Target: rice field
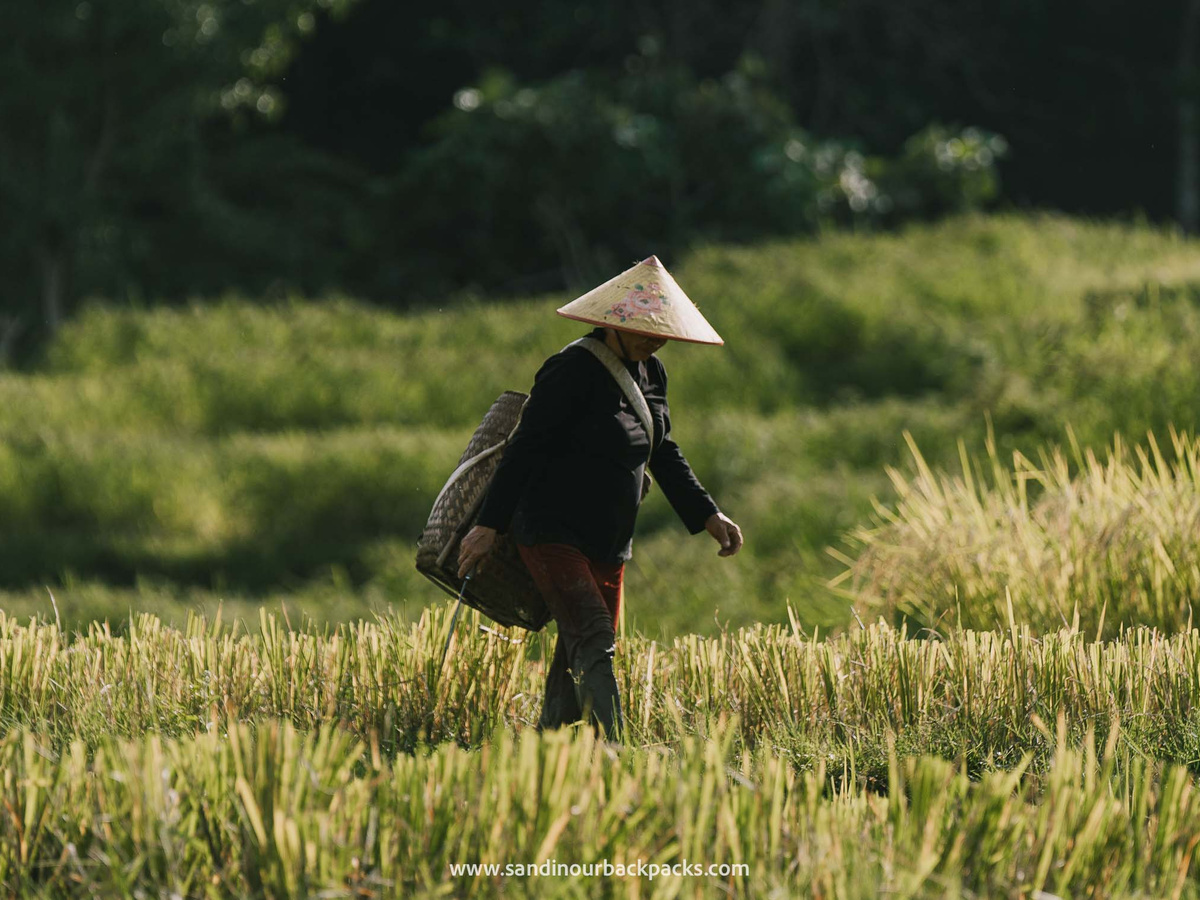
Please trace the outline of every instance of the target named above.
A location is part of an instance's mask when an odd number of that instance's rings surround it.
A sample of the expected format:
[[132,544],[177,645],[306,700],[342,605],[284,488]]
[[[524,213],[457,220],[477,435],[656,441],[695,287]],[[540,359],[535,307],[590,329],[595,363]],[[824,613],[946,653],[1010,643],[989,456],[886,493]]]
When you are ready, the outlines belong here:
[[1098,636],[1115,635],[1121,627],[1140,624],[1171,631],[1190,628],[1200,587],[1200,440],[1171,428],[1165,447],[1150,433],[1145,444],[1130,447],[1119,435],[1106,452],[1079,446],[1042,448],[1036,460],[1017,452],[1005,461],[989,439],[986,458],[971,459],[960,444],[961,468],[955,473],[933,470],[909,435],[914,462],[908,471],[889,470],[898,498],[895,508],[877,504],[876,522],[851,533],[857,556],[845,557],[847,569],[834,583],[848,583],[847,597],[865,606],[932,626],[950,620],[969,628],[1001,628],[1013,616],[1046,629],[1070,625]]
[[[240,723],[187,739],[110,740],[90,750],[77,742],[51,757],[31,734],[14,732],[0,743],[4,801],[11,815],[0,848],[0,879],[14,892],[91,895],[401,897],[441,896],[832,897],[919,896],[1196,896],[1191,866],[1200,826],[1200,800],[1186,769],[1143,761],[1122,751],[1119,727],[1098,744],[1092,731],[1079,751],[1060,743],[1046,771],[1030,778],[1027,760],[972,781],[962,767],[935,757],[889,758],[888,784],[872,790],[822,761],[804,772],[766,746],[736,754],[719,727],[707,741],[688,736],[673,748],[616,753],[590,740],[503,731],[475,752],[448,745],[419,756],[380,757],[369,745],[330,725],[306,734],[288,723],[264,721],[253,727]],[[515,865],[640,865],[646,874],[600,877],[451,876],[451,867],[465,861]],[[734,875],[709,874],[711,864],[728,868]]]
[[[1200,630],[1168,635],[1142,627],[1099,642],[1075,629],[1037,635],[1027,627],[918,636],[878,623],[827,639],[790,624],[659,642],[628,633],[616,659],[631,733],[620,747],[598,743],[587,730],[540,735],[533,728],[548,636],[488,629],[475,614],[461,617],[446,664],[440,665],[450,609],[437,607],[412,624],[390,619],[332,627],[295,627],[265,613],[253,627],[194,619],[181,631],[142,615],[120,636],[99,625],[70,638],[52,624],[0,619],[0,791],[0,882],[9,893],[61,896],[617,896],[622,897],[899,896],[1200,896],[1192,859],[1200,829],[1200,798],[1192,775],[1200,765]],[[642,862],[643,874],[605,877],[453,875],[450,864],[602,863]],[[681,874],[684,862],[747,867],[727,876]],[[678,867],[651,879],[646,865]]]
[[720,562],[702,539],[686,540],[657,492],[642,512],[615,664],[628,729],[620,746],[597,741],[587,728],[542,735],[535,727],[553,635],[502,630],[468,612],[451,635],[449,603],[412,570],[412,545],[430,503],[480,413],[501,389],[526,386],[541,359],[577,334],[545,313],[562,297],[395,314],[348,301],[224,302],[145,310],[94,305],[66,327],[32,370],[0,376],[0,896],[56,897],[1021,898],[1200,898],[1200,634],[1192,620],[1199,582],[1200,245],[1166,230],[1037,216],[954,219],[892,235],[828,235],[814,241],[703,249],[674,269],[730,343],[720,355],[672,354],[672,414],[696,471],[748,534],[747,552]]

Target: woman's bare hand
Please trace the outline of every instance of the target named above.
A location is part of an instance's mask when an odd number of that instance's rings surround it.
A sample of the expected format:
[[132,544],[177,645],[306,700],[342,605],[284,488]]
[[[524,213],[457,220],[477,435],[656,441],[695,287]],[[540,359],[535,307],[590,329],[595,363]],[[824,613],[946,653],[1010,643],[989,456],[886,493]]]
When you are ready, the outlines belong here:
[[491,552],[495,545],[497,537],[497,531],[490,527],[475,525],[463,538],[460,545],[458,577],[463,578],[470,572]]
[[718,552],[718,556],[727,557],[736,554],[743,545],[744,541],[741,530],[738,525],[722,513],[718,512],[709,517],[705,524],[706,531],[720,544],[722,549]]

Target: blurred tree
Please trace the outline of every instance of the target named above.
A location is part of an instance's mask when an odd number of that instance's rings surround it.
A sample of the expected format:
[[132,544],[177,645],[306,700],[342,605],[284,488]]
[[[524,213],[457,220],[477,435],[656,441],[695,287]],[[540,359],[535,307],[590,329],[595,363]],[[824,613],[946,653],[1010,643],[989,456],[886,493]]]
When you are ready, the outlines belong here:
[[[353,0],[124,0],[118,4],[81,0],[50,0],[9,8],[0,41],[0,198],[7,224],[0,241],[0,255],[8,275],[0,329],[0,354],[10,353],[20,332],[55,329],[81,290],[114,286],[125,263],[163,250],[158,229],[180,215],[194,213],[205,194],[204,137],[220,116],[233,117],[242,129],[252,128],[251,118],[279,116],[283,100],[274,80],[283,75],[299,38],[315,28],[317,9],[343,9]],[[179,236],[186,244],[192,230]]]
[[[556,251],[544,253],[542,231],[531,211],[524,219],[530,227],[503,234],[485,230],[501,212],[511,222],[522,195],[512,187],[502,209],[482,210],[477,184],[490,185],[488,177],[445,156],[453,98],[465,90],[482,90],[491,73],[506,73],[515,91],[545,91],[571,77],[599,87],[618,105],[631,105],[606,85],[656,79],[655,70],[680,72],[694,84],[717,84],[755,60],[755,90],[770,97],[806,135],[840,136],[865,159],[912,159],[907,142],[934,122],[976,123],[1007,138],[1014,151],[992,170],[992,194],[1002,173],[1008,201],[1102,215],[1139,210],[1159,219],[1177,214],[1177,174],[1194,156],[1174,139],[1180,119],[1176,48],[1188,0],[1149,5],[1132,18],[1120,0],[1018,0],[1003,5],[979,0],[726,0],[612,0],[606,3],[512,0],[496,10],[475,0],[414,0],[406,4],[364,0],[343,23],[321,29],[290,70],[291,93],[283,127],[312,145],[372,171],[389,220],[380,232],[390,244],[375,266],[353,269],[351,289],[375,297],[411,297],[415,281],[400,236],[409,217],[442,222],[430,232],[415,229],[422,284],[428,284],[434,233],[476,243],[489,233],[496,242],[488,273],[468,264],[441,266],[451,283],[511,291],[560,285],[563,255],[579,255],[578,214],[552,208],[562,197],[541,203],[541,221],[556,217],[563,224]],[[489,151],[516,186],[530,177],[530,143],[497,141]],[[430,211],[404,185],[421,186],[433,158],[448,162],[462,177],[432,174],[443,185]],[[604,177],[592,168],[595,154],[585,149],[572,176],[576,185]],[[674,106],[646,110],[669,130],[676,126]],[[951,184],[931,154],[932,143],[922,157],[944,190]],[[726,220],[716,231],[755,231]],[[899,220],[907,209],[898,196],[890,220]],[[509,255],[518,235],[525,252],[517,259]],[[482,165],[480,146],[463,150]],[[913,165],[890,171],[922,177]],[[716,178],[708,189],[716,195],[727,189]],[[760,223],[778,214],[755,208]],[[957,170],[983,183],[965,164]]]
[[917,0],[895,3],[884,0],[763,0],[760,24],[750,33],[748,47],[763,56],[802,125],[817,133],[855,135],[875,154],[900,153],[908,137],[932,121],[975,121],[1006,136],[1015,150],[1003,169],[1006,197],[1021,203],[1106,215],[1140,209],[1162,219],[1173,215],[1177,86],[1175,52],[1187,0],[1143,5],[1134,17],[1122,0],[1016,0],[1009,2]]
[[1177,67],[1178,77],[1178,112],[1179,146],[1177,173],[1177,217],[1185,231],[1195,233],[1200,226],[1200,106],[1200,72],[1197,68],[1196,43],[1200,33],[1200,0],[1187,0],[1184,8]]
[[696,241],[744,241],[763,235],[810,231],[822,223],[882,222],[981,207],[997,195],[995,164],[1004,151],[1003,140],[977,130],[930,129],[913,139],[898,160],[865,156],[854,144],[815,138],[797,126],[790,111],[771,90],[760,65],[750,58],[720,79],[698,79],[685,67],[662,62],[653,43],[628,61],[630,72],[611,77],[575,71],[539,84],[524,85],[496,71],[455,95],[456,109],[439,118],[395,185],[394,258],[420,261],[408,277],[408,296],[434,296],[455,283],[526,290],[595,283],[625,262],[654,253],[673,255]]
[[[50,0],[13,8],[0,35],[0,199],[12,224],[0,234],[0,260],[8,277],[0,309],[0,358],[23,333],[54,325],[82,295],[169,299],[236,288],[258,294],[280,285],[312,292],[334,285],[397,306],[472,285],[503,292],[557,287],[626,258],[648,240],[669,250],[695,240],[738,239],[811,227],[819,221],[893,222],[994,199],[1001,173],[1008,201],[1098,214],[1137,210],[1189,224],[1200,218],[1200,70],[1195,57],[1200,0],[1145,5],[1132,17],[1121,0],[961,0],[566,0],[406,0]],[[928,127],[939,122],[976,123],[1007,137],[1015,151],[999,167],[991,136]]]
[[[456,108],[438,121],[426,146],[412,156],[404,178],[395,185],[401,215],[393,233],[430,270],[469,271],[476,284],[533,290],[594,281],[625,258],[678,249],[702,234],[716,239],[745,237],[764,229],[795,230],[811,223],[812,203],[771,195],[760,151],[785,140],[792,126],[788,112],[747,75],[735,74],[721,81],[698,81],[683,69],[644,56],[637,75],[611,78],[575,71],[538,85],[523,85],[499,72],[456,94]],[[515,168],[514,159],[532,162]]]

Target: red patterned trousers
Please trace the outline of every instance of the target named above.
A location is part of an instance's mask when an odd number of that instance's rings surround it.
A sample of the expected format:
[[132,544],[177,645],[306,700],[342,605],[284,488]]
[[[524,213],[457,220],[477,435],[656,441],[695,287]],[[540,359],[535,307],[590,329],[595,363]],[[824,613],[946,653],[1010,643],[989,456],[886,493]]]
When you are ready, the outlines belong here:
[[576,548],[565,544],[518,545],[519,552],[558,625],[558,640],[547,673],[544,702],[538,729],[555,728],[581,720],[587,710],[609,739],[618,739],[623,728],[620,699],[612,664],[615,647],[615,631],[623,590],[624,564],[603,564],[592,561]]

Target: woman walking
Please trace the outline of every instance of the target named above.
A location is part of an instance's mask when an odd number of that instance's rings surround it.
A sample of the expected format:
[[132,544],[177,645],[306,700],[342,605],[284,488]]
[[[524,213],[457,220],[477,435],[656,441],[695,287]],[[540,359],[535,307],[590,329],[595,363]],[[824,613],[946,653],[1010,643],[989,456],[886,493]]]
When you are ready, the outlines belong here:
[[719,556],[733,556],[744,543],[739,527],[719,510],[672,439],[665,368],[654,354],[669,340],[708,344],[724,343],[654,256],[558,310],[560,315],[598,326],[589,334],[548,359],[538,372],[520,423],[504,453],[474,526],[463,539],[459,556],[460,578],[485,558],[501,532],[509,532],[558,626],[559,636],[548,673],[539,729],[560,727],[590,714],[609,739],[619,740],[623,727],[620,699],[612,665],[625,562],[629,559],[636,515],[651,482],[647,467],[690,534],[706,531],[720,544]]

